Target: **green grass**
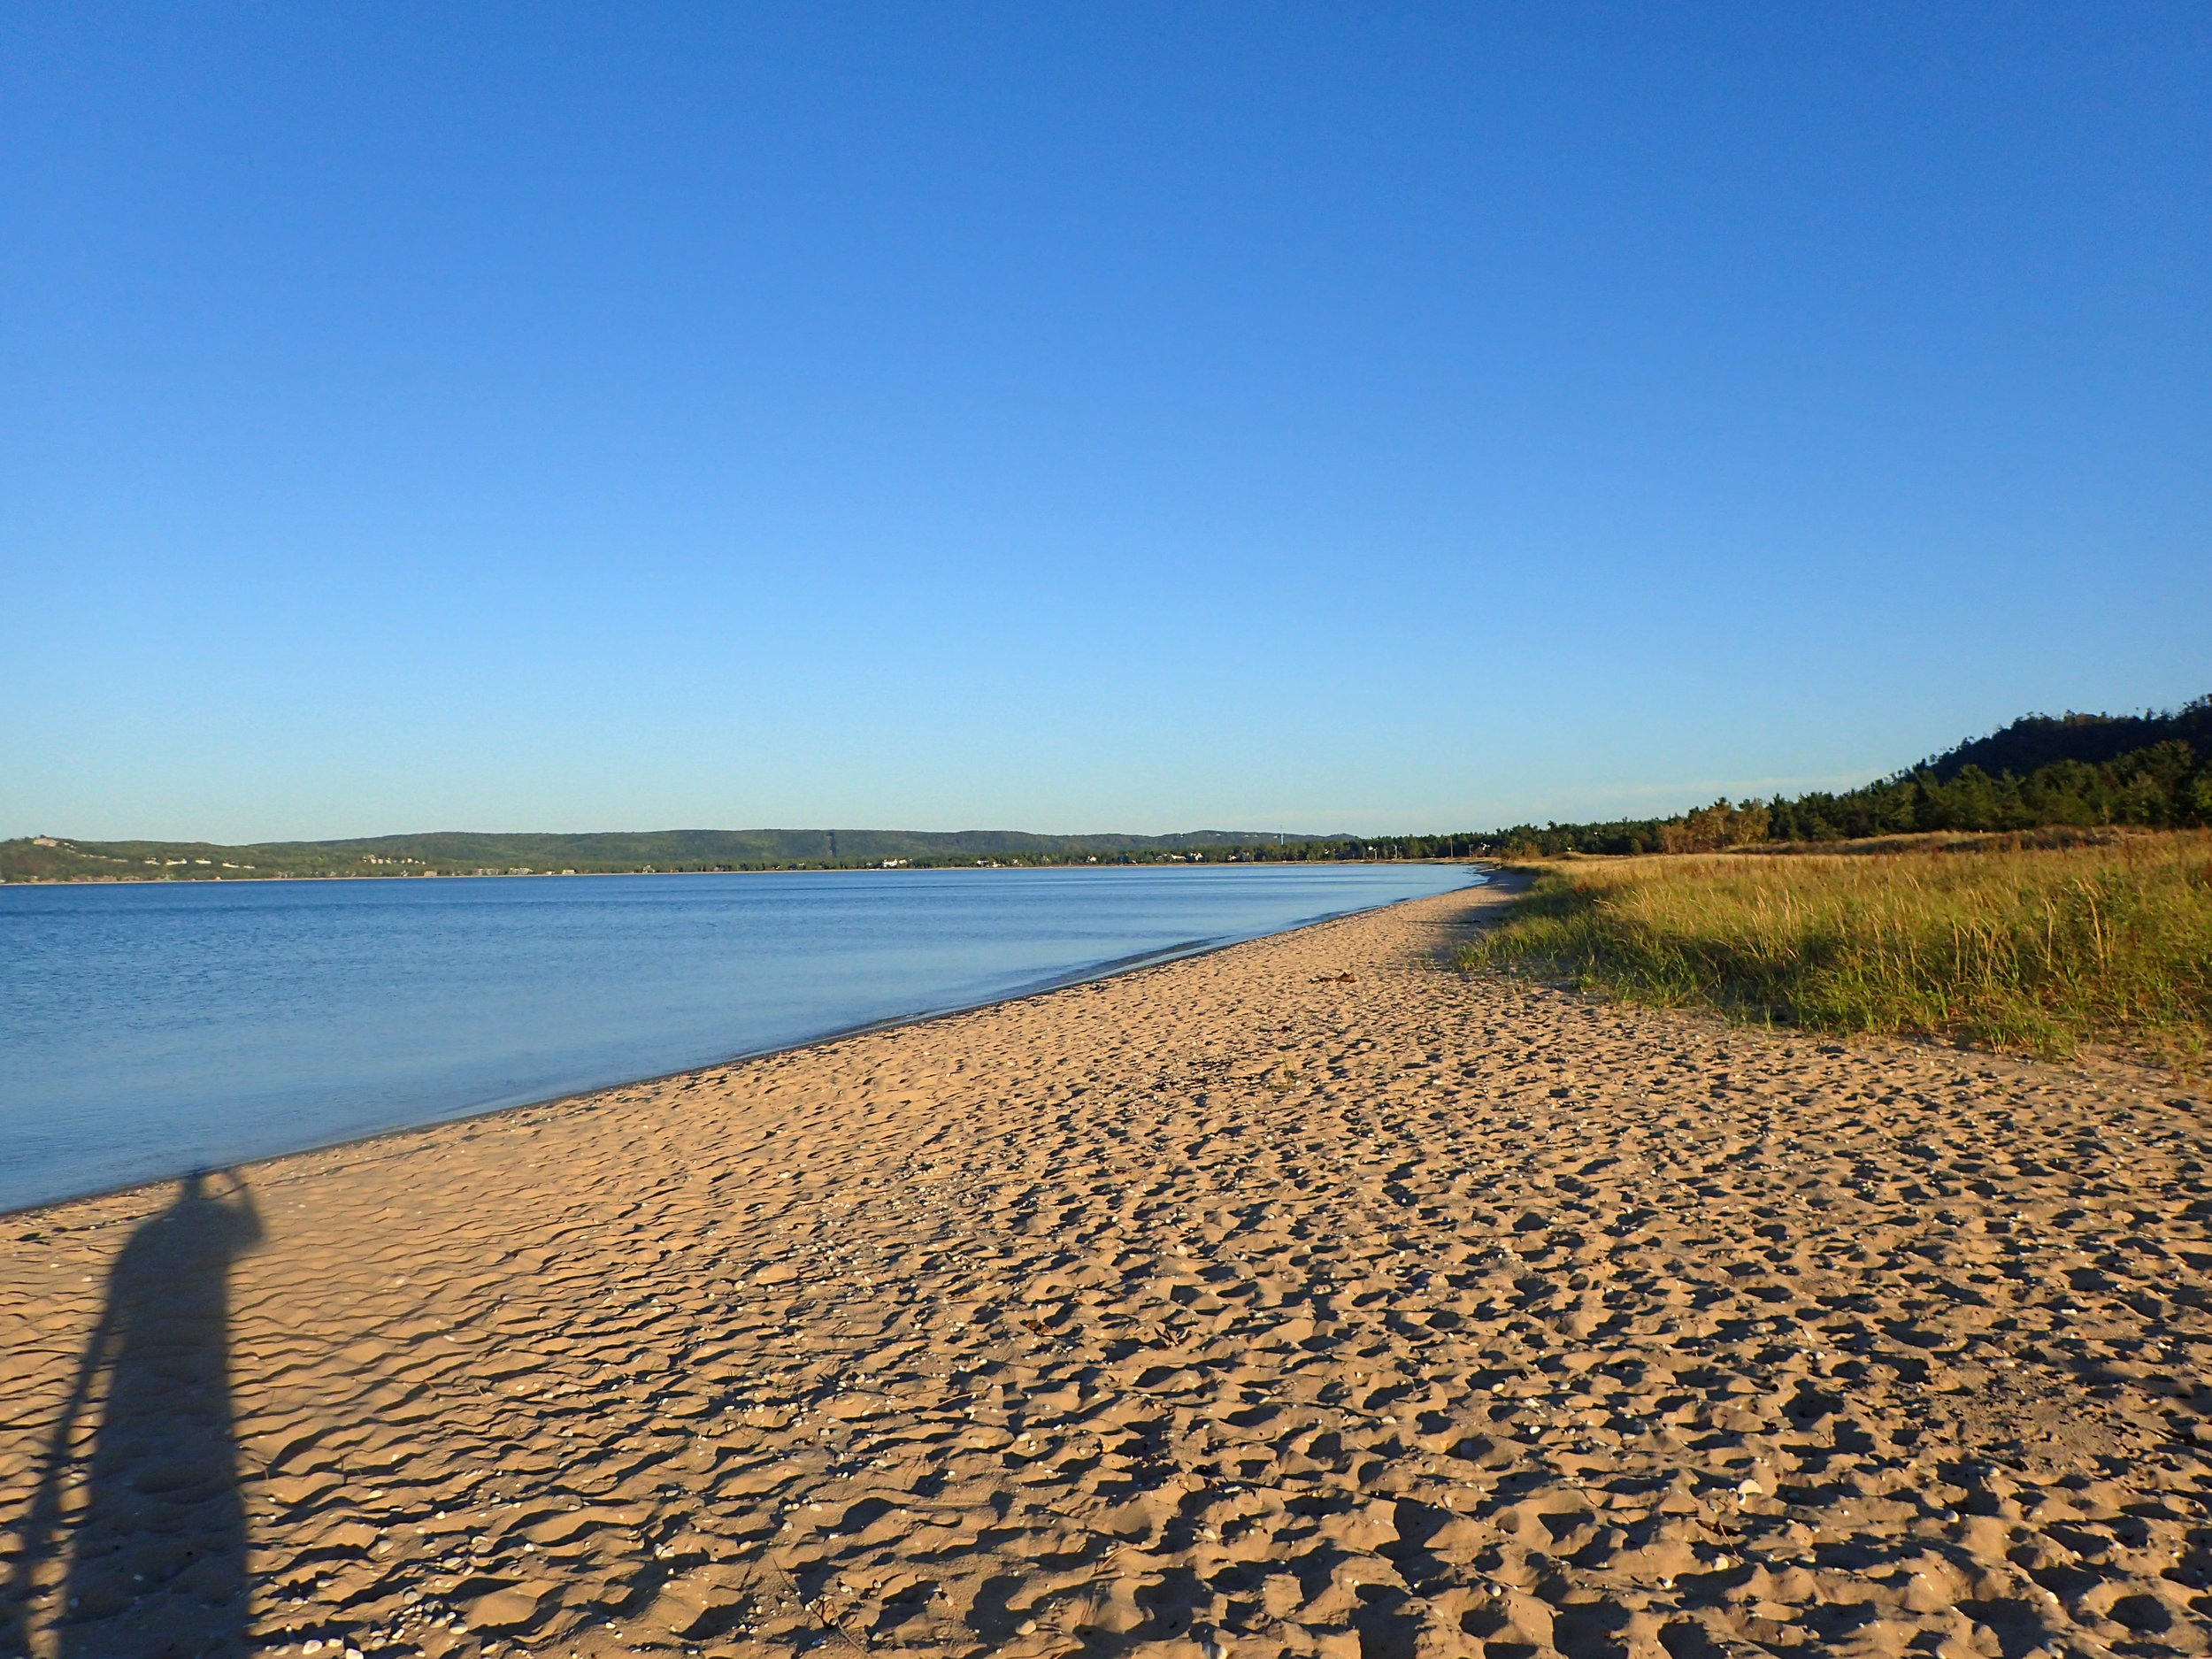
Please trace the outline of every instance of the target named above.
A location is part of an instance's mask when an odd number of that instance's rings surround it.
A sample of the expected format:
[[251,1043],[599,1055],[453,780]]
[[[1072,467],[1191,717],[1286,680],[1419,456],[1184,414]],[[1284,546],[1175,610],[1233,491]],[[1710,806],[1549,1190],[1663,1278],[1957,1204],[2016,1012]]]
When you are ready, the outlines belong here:
[[1788,856],[1741,853],[1548,864],[1505,922],[1459,953],[1456,965],[1563,975],[1582,988],[1651,1005],[1713,1007],[1738,1018],[1826,1032],[1922,1034],[2002,1051],[2063,1058],[2087,1044],[2123,1046],[2189,1071],[2200,1067],[2212,1043],[2212,834],[2134,834],[2107,845]]

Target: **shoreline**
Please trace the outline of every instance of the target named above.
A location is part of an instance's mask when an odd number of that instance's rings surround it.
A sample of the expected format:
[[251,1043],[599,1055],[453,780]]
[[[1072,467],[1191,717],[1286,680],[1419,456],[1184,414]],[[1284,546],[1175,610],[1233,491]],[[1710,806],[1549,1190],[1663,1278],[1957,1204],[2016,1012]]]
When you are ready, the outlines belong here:
[[202,1650],[498,1659],[538,1654],[763,1659],[830,1643],[905,1654],[1059,1659],[1103,1649],[1186,1658],[1614,1652],[1636,1659],[1735,1647],[2204,1654],[2212,1568],[2212,1146],[2203,1101],[2147,1072],[1748,1030],[1444,970],[1453,948],[1510,895],[1479,887],[1400,903],[1027,997],[769,1056],[251,1166],[247,1179],[79,1201],[42,1241],[0,1235],[0,1514],[15,1572],[0,1606],[0,1647]]
[[[506,1114],[561,1107],[618,1090],[684,1081],[716,1070],[822,1047],[873,1033],[898,1030],[1037,997],[1077,986],[1133,974],[1245,944],[1286,936],[1341,919],[1418,901],[1401,898],[1380,905],[1327,913],[1252,938],[1188,942],[1133,956],[1111,959],[1022,986],[979,1002],[949,1005],[833,1029],[795,1041],[736,1052],[675,1070],[615,1081],[289,1148],[211,1168],[250,1171],[307,1155],[341,1150],[455,1124],[489,1121]],[[73,1204],[117,1197],[173,1182],[193,1172],[182,1169],[169,1174],[134,1179],[12,1208],[0,1208],[0,1225]],[[1490,885],[1491,879],[1470,865],[1471,880],[1459,892]],[[780,872],[657,872],[657,873],[788,873]],[[372,878],[301,878],[304,879],[346,879]],[[469,877],[459,879],[519,879]]]

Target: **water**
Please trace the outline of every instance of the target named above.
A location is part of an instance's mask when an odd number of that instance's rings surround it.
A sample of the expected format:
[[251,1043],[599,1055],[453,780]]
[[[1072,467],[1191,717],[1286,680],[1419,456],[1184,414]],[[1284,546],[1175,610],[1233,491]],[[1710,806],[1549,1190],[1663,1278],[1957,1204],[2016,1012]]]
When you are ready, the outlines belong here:
[[1136,961],[1171,956],[1468,883],[1470,872],[1449,865],[1379,865],[885,872],[546,879],[456,879],[0,887],[0,1211],[678,1071],[872,1024],[973,1005]]

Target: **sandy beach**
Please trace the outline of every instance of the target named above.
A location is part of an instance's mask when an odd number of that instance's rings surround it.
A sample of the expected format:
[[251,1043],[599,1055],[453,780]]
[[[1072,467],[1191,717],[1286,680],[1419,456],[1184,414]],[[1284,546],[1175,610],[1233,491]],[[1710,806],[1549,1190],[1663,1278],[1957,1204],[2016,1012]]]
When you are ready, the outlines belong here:
[[2058,1067],[1927,1048],[1752,1032],[1448,972],[1444,958],[1500,902],[1482,890],[1429,900],[951,1018],[0,1221],[0,1525],[8,1529],[0,1654],[780,1654],[803,1647],[954,1654],[1690,1655],[1778,1648],[1986,1658],[2212,1649],[2212,1180],[2203,1091],[2108,1060]]

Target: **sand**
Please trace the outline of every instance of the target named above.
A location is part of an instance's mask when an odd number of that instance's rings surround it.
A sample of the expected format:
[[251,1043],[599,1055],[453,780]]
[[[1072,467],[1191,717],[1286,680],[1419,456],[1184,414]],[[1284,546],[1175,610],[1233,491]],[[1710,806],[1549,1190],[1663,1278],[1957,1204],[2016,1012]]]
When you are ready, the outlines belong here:
[[174,1185],[0,1219],[0,1524],[11,1527],[0,1653],[789,1653],[1687,1655],[1788,1647],[1876,1654],[2204,1653],[2211,1624],[2211,1192],[2202,1095],[2114,1062],[2058,1068],[1903,1044],[1827,1044],[1450,972],[1445,953],[1496,903],[1480,892],[1415,902],[1106,982],[661,1082],[267,1164],[183,1193]]

